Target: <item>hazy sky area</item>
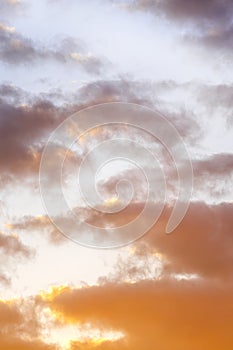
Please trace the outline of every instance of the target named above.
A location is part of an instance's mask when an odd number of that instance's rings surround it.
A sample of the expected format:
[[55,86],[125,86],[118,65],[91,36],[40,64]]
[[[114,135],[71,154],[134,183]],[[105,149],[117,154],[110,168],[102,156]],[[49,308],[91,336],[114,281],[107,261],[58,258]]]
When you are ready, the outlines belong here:
[[[0,299],[0,348],[7,350],[188,350],[228,350],[233,348],[233,68],[233,1],[229,0],[36,0],[0,0]],[[81,132],[81,122],[64,124],[63,135],[43,169],[41,180],[53,208],[49,213],[43,203],[39,181],[39,172],[42,154],[53,131],[71,115],[88,107],[113,102],[133,103],[142,106],[140,122],[144,130],[128,125],[108,125],[90,130],[77,141],[77,134]],[[158,111],[178,132],[192,163],[193,175],[193,189],[187,214],[171,235],[165,235],[165,228],[180,190],[176,167],[188,178],[188,170],[183,159],[177,164],[162,143],[143,131],[156,129],[158,114],[150,111]],[[166,190],[163,212],[157,223],[141,238],[128,245],[115,249],[96,249],[77,244],[64,236],[50,220],[49,214],[54,210],[57,224],[72,232],[75,241],[85,242],[91,237],[99,242],[110,239],[115,227],[121,227],[135,219],[147,204],[149,212],[144,212],[140,225],[130,226],[125,236],[129,241],[139,238],[136,233],[151,221],[151,217],[162,201],[163,178],[159,171],[165,172]],[[89,206],[77,187],[78,169],[90,154],[91,166],[83,172],[83,188],[88,190],[96,208]],[[66,199],[66,204],[75,211],[77,220],[72,227],[60,208],[57,192],[58,181]],[[107,107],[102,110],[104,120],[109,119],[109,123],[120,121],[120,107],[112,107],[112,116]],[[97,168],[106,155],[112,156],[116,150],[128,159],[118,159]],[[62,177],[53,177],[59,159],[64,159]],[[175,155],[180,145],[165,135]],[[100,196],[97,201],[91,187],[91,178]],[[101,142],[107,153],[94,148]],[[158,155],[158,164],[151,161],[151,154]],[[65,145],[70,139],[73,143],[67,152]],[[117,147],[114,142],[122,138],[126,139]],[[126,180],[120,188],[116,186],[122,179]],[[148,156],[144,156],[142,148],[149,150]],[[93,115],[93,121],[99,113],[97,108]],[[114,213],[123,205],[124,210]]]

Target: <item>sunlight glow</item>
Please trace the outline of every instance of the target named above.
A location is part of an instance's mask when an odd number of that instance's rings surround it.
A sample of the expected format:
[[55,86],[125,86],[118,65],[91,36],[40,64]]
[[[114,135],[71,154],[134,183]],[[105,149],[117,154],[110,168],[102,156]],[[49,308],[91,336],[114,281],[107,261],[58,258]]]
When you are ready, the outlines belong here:
[[104,202],[106,206],[113,206],[117,204],[118,202],[119,204],[119,198],[117,196],[113,196],[113,197],[106,199]]

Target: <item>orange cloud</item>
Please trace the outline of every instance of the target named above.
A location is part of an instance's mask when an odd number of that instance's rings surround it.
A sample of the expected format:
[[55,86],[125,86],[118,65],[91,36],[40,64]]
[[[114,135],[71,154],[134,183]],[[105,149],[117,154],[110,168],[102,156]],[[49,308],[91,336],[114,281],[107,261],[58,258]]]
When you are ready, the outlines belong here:
[[45,343],[39,339],[39,331],[40,327],[36,317],[35,304],[29,299],[26,301],[22,300],[6,301],[0,301],[0,345],[2,349],[7,350],[13,350],[17,349],[22,350],[55,350],[57,347]]
[[[232,326],[233,319],[232,306],[232,287],[228,290],[216,285],[207,283],[179,282],[171,280],[149,282],[141,282],[134,284],[106,284],[102,286],[92,287],[85,289],[69,289],[47,302],[51,308],[62,313],[68,322],[89,322],[100,327],[110,327],[124,332],[126,337],[118,343],[102,343],[97,349],[115,349],[116,344],[123,349],[151,349],[158,348],[182,350],[189,349],[193,350],[200,349],[207,349],[216,350],[220,348],[229,348],[233,347]],[[96,349],[95,345],[88,343],[82,345],[73,343],[71,349],[78,349],[78,345],[82,349]]]
[[[80,349],[85,350],[113,350],[119,348],[124,350],[159,349],[191,350],[202,349],[208,350],[227,349],[233,347],[232,326],[233,322],[232,271],[233,262],[232,245],[232,204],[226,203],[209,206],[203,203],[192,203],[186,217],[172,235],[163,234],[163,228],[166,224],[171,208],[166,208],[161,219],[145,238],[136,243],[128,256],[117,266],[115,279],[110,277],[100,280],[99,286],[81,288],[69,287],[52,287],[49,293],[43,293],[30,300],[24,301],[30,308],[36,310],[37,315],[33,315],[35,323],[30,330],[30,340],[27,344],[19,334],[21,328],[25,334],[26,325],[24,320],[20,327],[20,320],[27,315],[26,309],[16,308],[7,304],[2,306],[2,323],[4,329],[14,330],[11,339],[15,347],[18,340],[18,348],[31,349],[32,345],[36,349],[52,349],[60,344],[49,345],[45,342],[35,340],[35,333],[41,334],[39,330],[45,328],[47,333],[53,331],[53,326],[57,329],[71,325],[84,326],[88,324],[94,329],[104,330],[109,329],[121,333],[125,336],[121,339],[89,338],[84,341],[80,335],[75,340],[72,335],[67,343],[67,349],[72,350]],[[162,268],[160,274],[149,279],[142,275],[142,268],[146,270],[148,265],[153,261],[149,259],[153,254],[161,259]],[[130,207],[125,218],[117,218],[117,223],[132,218],[141,206]],[[197,274],[197,280],[190,279],[178,281],[173,274]],[[49,310],[54,320],[52,325],[49,321],[42,321],[45,310]],[[1,334],[2,342],[6,349],[13,349],[5,337]],[[126,278],[134,278],[134,283],[125,283]],[[140,259],[144,261],[144,265],[140,265]],[[129,263],[132,258],[133,264]]]
[[202,202],[192,203],[187,214],[181,223],[171,235],[164,235],[164,228],[171,210],[167,208],[157,226],[152,229],[147,238],[149,247],[151,247],[157,252],[165,256],[168,261],[166,268],[168,273],[174,272],[181,273],[195,273],[204,278],[215,280],[218,279],[223,282],[232,281],[233,253],[231,248],[233,241],[232,233],[233,221],[233,207],[232,203],[221,203],[217,205],[208,205]]

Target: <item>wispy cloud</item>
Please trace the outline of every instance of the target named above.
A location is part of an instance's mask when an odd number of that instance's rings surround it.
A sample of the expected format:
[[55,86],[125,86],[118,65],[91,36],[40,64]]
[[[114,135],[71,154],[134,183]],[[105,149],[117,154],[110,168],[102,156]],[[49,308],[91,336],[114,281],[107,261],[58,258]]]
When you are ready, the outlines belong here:
[[35,64],[41,61],[54,61],[60,64],[71,64],[79,66],[85,71],[91,74],[95,74],[99,75],[106,66],[107,64],[106,60],[96,57],[90,53],[86,52],[84,44],[78,40],[71,38],[61,38],[60,42],[54,42],[49,45],[43,45],[35,41],[16,32],[16,28],[0,24],[0,60],[7,64],[11,65],[33,63]]

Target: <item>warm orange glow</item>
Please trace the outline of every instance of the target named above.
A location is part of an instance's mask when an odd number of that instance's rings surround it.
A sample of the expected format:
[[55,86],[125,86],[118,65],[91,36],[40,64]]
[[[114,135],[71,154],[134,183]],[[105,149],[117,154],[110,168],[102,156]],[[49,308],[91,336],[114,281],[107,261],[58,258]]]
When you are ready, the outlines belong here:
[[67,286],[50,286],[48,290],[46,291],[42,291],[39,293],[39,297],[43,300],[48,301],[52,301],[54,298],[55,297],[61,293],[69,290],[69,287]]

